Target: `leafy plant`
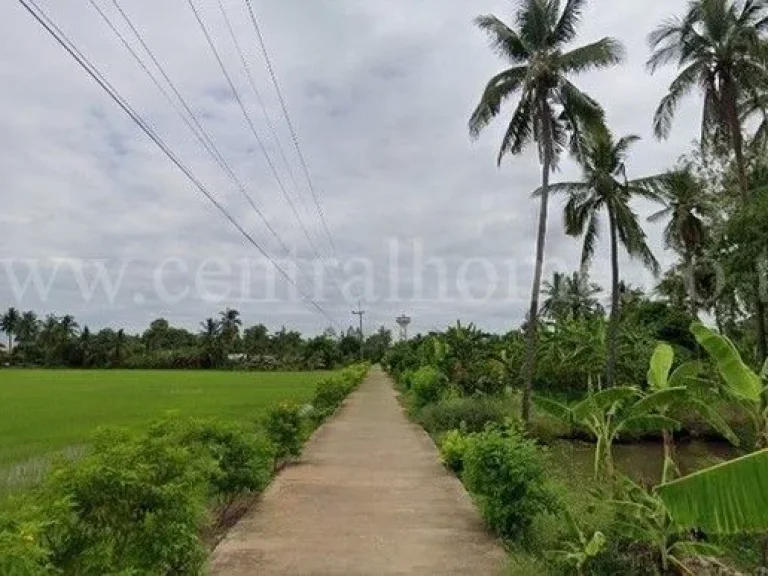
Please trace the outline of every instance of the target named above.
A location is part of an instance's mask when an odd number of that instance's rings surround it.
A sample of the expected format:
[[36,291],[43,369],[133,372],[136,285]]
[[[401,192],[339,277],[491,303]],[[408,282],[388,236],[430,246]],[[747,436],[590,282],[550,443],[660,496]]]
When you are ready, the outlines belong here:
[[755,448],[761,448],[768,447],[768,389],[763,381],[768,369],[768,360],[763,369],[763,378],[748,367],[743,361],[734,344],[726,337],[721,335],[699,323],[695,323],[690,327],[697,341],[708,354],[724,382],[723,391],[741,406],[748,416],[753,426],[755,441]]
[[669,514],[664,500],[657,495],[647,491],[627,478],[622,478],[620,485],[622,497],[613,501],[618,514],[616,522],[624,534],[632,538],[635,542],[644,544],[654,549],[659,567],[665,572],[672,566],[684,574],[694,574],[692,570],[687,564],[688,559],[700,556],[714,556],[720,553],[717,547],[704,542],[693,541],[683,536]]
[[293,403],[283,402],[273,407],[267,412],[264,425],[267,436],[275,448],[275,455],[278,460],[300,456],[304,437],[304,431],[302,415],[302,407]]
[[553,551],[554,558],[563,561],[565,564],[573,567],[579,576],[585,574],[584,570],[589,564],[603,552],[606,546],[606,537],[604,533],[598,530],[592,533],[589,537],[581,528],[573,517],[571,513],[566,510],[565,515],[567,521],[570,527],[574,539],[569,541],[564,541],[564,549]]
[[443,398],[439,402],[430,404],[422,408],[417,415],[417,421],[429,432],[434,434],[444,431],[462,428],[468,432],[479,432],[485,429],[488,424],[502,425],[509,417],[510,405],[501,397],[473,396],[471,397],[463,397]]
[[714,534],[733,534],[768,531],[768,492],[765,488],[768,484],[768,450],[762,450],[700,471],[657,487],[656,491],[668,510],[678,531],[696,527]]
[[685,388],[678,388],[646,394],[635,388],[629,387],[616,387],[590,394],[586,398],[572,407],[541,396],[534,398],[537,406],[569,425],[579,425],[589,430],[596,440],[594,471],[596,479],[604,475],[614,478],[613,443],[621,432],[637,429],[674,429],[679,427],[679,422],[669,417],[656,413],[657,409],[668,405],[685,393]]
[[411,385],[410,389],[414,400],[415,407],[420,408],[428,404],[436,402],[440,399],[442,392],[445,388],[445,377],[435,368],[431,366],[424,366],[418,370],[411,376],[410,381]]
[[517,426],[505,430],[493,429],[470,436],[464,457],[462,478],[467,488],[477,501],[481,512],[487,523],[498,535],[511,540],[524,541],[529,535],[534,518],[540,513],[556,511],[557,507],[556,497],[547,484],[543,453],[533,440],[526,439]]
[[446,467],[458,474],[462,471],[465,457],[470,441],[470,437],[464,432],[460,430],[451,430],[444,435],[440,443],[440,452],[442,461]]

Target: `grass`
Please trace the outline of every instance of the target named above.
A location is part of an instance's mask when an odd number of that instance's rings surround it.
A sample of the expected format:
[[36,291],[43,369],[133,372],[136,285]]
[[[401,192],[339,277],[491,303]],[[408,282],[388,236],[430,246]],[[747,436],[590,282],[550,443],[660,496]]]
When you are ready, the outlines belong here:
[[244,422],[252,421],[270,405],[285,400],[304,402],[311,399],[316,382],[328,374],[321,372],[294,373],[284,372],[267,373],[220,371],[78,370],[22,370],[0,369],[0,489],[5,481],[14,484],[46,467],[52,455],[60,452],[75,453],[82,450],[96,428],[103,426],[115,426],[138,429],[169,412],[198,417],[214,416]]

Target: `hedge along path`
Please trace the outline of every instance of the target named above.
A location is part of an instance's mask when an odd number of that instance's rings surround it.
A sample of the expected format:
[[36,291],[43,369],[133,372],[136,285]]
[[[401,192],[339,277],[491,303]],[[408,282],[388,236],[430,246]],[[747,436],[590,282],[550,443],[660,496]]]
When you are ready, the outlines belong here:
[[507,557],[501,546],[489,534],[460,482],[442,467],[435,445],[422,429],[407,420],[396,398],[391,382],[382,371],[374,369],[344,404],[333,419],[320,428],[306,446],[301,461],[280,473],[258,503],[233,529],[212,554],[211,573],[219,575],[322,574],[497,574],[503,572]]

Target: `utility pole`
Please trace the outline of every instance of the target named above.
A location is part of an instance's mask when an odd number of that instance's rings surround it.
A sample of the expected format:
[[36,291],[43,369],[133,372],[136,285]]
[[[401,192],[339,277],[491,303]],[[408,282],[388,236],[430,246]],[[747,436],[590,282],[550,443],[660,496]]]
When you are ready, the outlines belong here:
[[362,309],[361,302],[358,302],[358,310],[353,310],[351,314],[359,316],[359,332],[360,354],[360,360],[363,361],[363,350],[364,346],[363,333],[363,315],[367,312]]

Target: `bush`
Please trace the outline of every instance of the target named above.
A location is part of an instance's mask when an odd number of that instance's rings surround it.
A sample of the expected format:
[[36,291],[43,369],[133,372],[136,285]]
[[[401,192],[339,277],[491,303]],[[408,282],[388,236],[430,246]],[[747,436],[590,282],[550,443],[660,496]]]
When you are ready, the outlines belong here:
[[330,414],[339,406],[350,391],[350,386],[345,383],[340,377],[333,377],[321,381],[317,384],[313,401],[313,405],[321,421]]
[[195,453],[198,458],[210,460],[211,464],[208,468],[208,481],[211,497],[229,501],[244,493],[263,490],[268,484],[274,470],[274,448],[268,440],[240,426],[213,420],[186,420],[175,419],[163,421],[151,427],[148,435],[159,438],[165,438],[176,445],[186,447]]
[[302,407],[294,403],[283,402],[271,408],[266,415],[265,428],[267,436],[274,447],[276,459],[282,459],[300,456],[304,436],[303,432]]
[[420,410],[417,416],[418,423],[433,435],[443,431],[462,428],[469,432],[478,432],[484,430],[488,423],[502,425],[512,411],[503,398],[495,397],[467,397],[463,398],[445,398],[437,403],[427,405]]
[[[167,438],[142,437],[136,438],[122,432],[108,431],[98,435],[91,454],[78,462],[65,464],[53,470],[49,479],[41,489],[39,500],[46,515],[47,526],[44,540],[50,548],[51,563],[65,574],[160,573],[198,573],[207,554],[197,534],[206,520],[206,480],[209,462],[200,460],[190,449],[175,445]],[[48,511],[59,509],[58,515]]]
[[543,453],[532,440],[526,439],[516,426],[505,430],[493,429],[470,436],[463,463],[463,480],[467,488],[476,498],[481,512],[488,525],[501,537],[519,541],[527,539],[534,519],[539,513],[556,511],[556,500],[553,492],[547,487]]
[[460,474],[463,468],[464,460],[470,439],[465,433],[459,430],[450,430],[443,438],[440,444],[440,450],[441,458],[446,467],[455,473]]
[[413,396],[415,407],[420,408],[428,404],[436,402],[440,399],[441,394],[445,384],[445,378],[436,368],[429,366],[421,368],[413,374],[410,380],[411,384],[410,388]]

